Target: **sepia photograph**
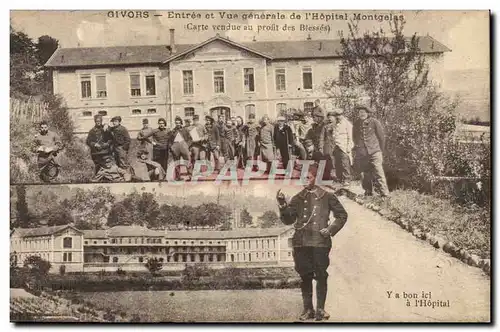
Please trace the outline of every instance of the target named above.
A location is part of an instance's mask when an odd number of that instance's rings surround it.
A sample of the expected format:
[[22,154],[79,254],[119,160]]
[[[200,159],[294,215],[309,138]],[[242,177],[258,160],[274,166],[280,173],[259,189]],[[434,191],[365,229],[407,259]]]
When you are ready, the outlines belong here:
[[426,323],[491,323],[491,196],[490,11],[419,10],[112,10],[10,10],[10,322],[179,322]]

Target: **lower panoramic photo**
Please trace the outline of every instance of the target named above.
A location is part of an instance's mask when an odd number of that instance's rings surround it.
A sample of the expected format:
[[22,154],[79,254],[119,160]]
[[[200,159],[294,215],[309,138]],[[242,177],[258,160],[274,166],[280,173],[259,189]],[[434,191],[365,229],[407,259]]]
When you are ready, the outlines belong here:
[[204,183],[175,185],[164,183],[61,185],[11,185],[10,256],[10,315],[12,322],[368,322],[484,322],[490,320],[490,278],[485,272],[444,252],[408,231],[390,217],[360,205],[358,196],[341,187],[318,186],[313,168],[303,184],[253,181],[246,185]]

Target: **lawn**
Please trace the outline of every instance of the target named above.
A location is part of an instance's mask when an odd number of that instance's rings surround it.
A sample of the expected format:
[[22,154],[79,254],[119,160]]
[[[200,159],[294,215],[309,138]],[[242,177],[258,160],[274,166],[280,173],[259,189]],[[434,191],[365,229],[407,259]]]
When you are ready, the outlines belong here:
[[83,300],[91,303],[100,309],[108,309],[113,311],[124,312],[132,316],[138,315],[145,322],[271,322],[294,321],[303,306],[299,289],[267,289],[265,290],[236,290],[228,291],[224,290],[206,291],[138,291],[79,293],[78,296]]

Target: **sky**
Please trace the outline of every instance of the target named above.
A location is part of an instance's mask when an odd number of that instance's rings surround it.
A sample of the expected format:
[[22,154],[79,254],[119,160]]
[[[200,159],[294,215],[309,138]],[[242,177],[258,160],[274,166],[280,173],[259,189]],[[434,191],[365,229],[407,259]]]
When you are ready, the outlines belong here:
[[[253,31],[231,31],[224,34],[231,39],[240,42],[260,41],[281,40],[305,40],[310,33],[312,39],[338,39],[338,30],[347,33],[347,20],[333,19],[327,22],[319,20],[305,20],[305,14],[313,11],[260,11],[256,13],[277,14],[285,15],[287,19],[265,20],[243,20],[242,15],[251,11],[226,11],[225,17],[221,18],[220,11],[174,11],[178,14],[199,13],[203,18],[169,18],[169,11],[140,11],[142,17],[124,18],[120,15],[139,15],[125,11],[51,11],[11,11],[11,23],[14,28],[24,32],[34,39],[42,35],[49,35],[59,40],[62,47],[80,47],[169,44],[169,29],[175,29],[175,43],[186,44],[199,43],[214,36],[218,32],[213,29],[214,25],[232,24],[237,25],[248,24],[253,26]],[[321,11],[325,15],[345,14],[350,17],[357,13],[362,15],[383,14],[404,15],[405,23],[405,34],[430,35],[453,51],[445,55],[445,70],[468,69],[489,69],[489,13],[484,11],[348,11]],[[382,28],[386,30],[390,27],[386,21],[382,22],[368,20],[360,22],[360,30],[374,31]],[[319,27],[323,24],[329,26],[330,32],[320,31],[314,32],[298,31],[301,24],[315,25]],[[271,26],[272,24],[279,25],[278,31],[257,32],[258,26]],[[188,23],[195,25],[205,25],[208,29],[200,31],[186,28]],[[295,26],[295,32],[285,32],[281,30],[285,24]],[[292,12],[301,15],[301,19],[290,19]],[[237,13],[239,18],[228,19],[228,15]],[[204,15],[213,15],[214,19],[206,19]]]

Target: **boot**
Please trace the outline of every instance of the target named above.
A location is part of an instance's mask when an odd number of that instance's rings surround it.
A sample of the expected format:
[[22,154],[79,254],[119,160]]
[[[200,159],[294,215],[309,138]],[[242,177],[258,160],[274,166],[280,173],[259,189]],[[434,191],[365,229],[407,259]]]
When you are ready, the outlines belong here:
[[324,308],[326,300],[327,290],[327,277],[319,277],[321,278],[317,278],[316,290],[317,296],[317,308],[315,318],[316,321],[320,321],[324,319],[326,320],[329,319],[330,315],[329,314],[325,312]]
[[327,320],[331,317],[330,316],[324,309],[317,309],[316,313],[315,314],[315,320],[318,321]]
[[314,318],[315,314],[313,307],[312,294],[313,296],[312,287],[312,278],[308,276],[309,277],[304,277],[302,278],[301,287],[302,296],[304,309],[302,313],[299,317],[300,320],[305,320]]

